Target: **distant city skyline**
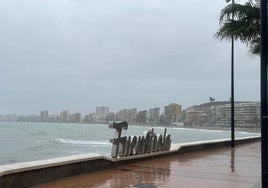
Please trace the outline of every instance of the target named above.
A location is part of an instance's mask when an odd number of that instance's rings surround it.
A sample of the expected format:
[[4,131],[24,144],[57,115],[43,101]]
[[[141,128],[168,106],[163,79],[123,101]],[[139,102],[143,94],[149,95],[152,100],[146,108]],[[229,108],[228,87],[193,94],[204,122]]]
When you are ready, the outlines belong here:
[[[43,113],[45,113],[47,117],[47,115],[54,115],[59,114],[64,111],[68,111],[74,113],[80,113],[84,115],[86,115],[90,113],[96,113],[104,108],[108,108],[108,113],[111,112],[117,112],[124,109],[130,109],[135,108],[141,111],[143,110],[147,110],[152,109],[159,108],[159,112],[162,113],[164,113],[164,108],[165,106],[176,102],[170,102],[162,106],[156,105],[146,108],[144,108],[140,109],[134,106],[130,107],[120,108],[122,109],[117,109],[113,110],[113,108],[109,106],[105,105],[94,106],[93,111],[90,111],[84,112],[77,110],[79,111],[74,111],[71,109],[61,109],[60,111],[56,112],[51,111],[48,109],[41,109],[38,111],[34,113],[26,114],[18,114],[14,112],[10,113],[0,113],[0,115],[16,114],[17,115],[39,115]],[[197,105],[199,104],[194,104],[190,106]],[[181,106],[182,110],[184,109]],[[210,101],[205,101],[208,102]]]
[[[134,108],[138,110],[138,111],[142,111],[145,110],[149,112],[151,110],[159,109],[159,114],[163,114],[165,109],[165,106],[172,104],[179,104],[181,103],[172,101],[168,103],[163,105],[164,106],[156,105],[146,108],[139,108],[134,106],[130,107],[127,107],[119,109],[115,109],[115,111],[112,107],[105,105],[103,105],[95,106],[92,111],[83,112],[80,110],[75,111],[71,109],[61,109],[60,111],[56,112],[51,111],[48,109],[40,109],[39,111],[27,114],[19,114],[14,112],[8,113],[0,113],[0,115],[8,115],[27,116],[39,116],[40,114],[40,118],[42,116],[41,114],[45,112],[46,116],[49,115],[60,115],[60,113],[64,111],[68,111],[70,113],[81,113],[82,116],[85,116],[89,114],[90,113],[97,113],[98,108],[100,108],[107,107],[109,112],[113,112],[115,113],[125,109],[132,109]],[[189,106],[185,107],[184,108],[181,104],[180,106],[182,112],[183,111],[190,108],[204,104],[212,102],[229,102],[229,100],[218,101],[213,98],[214,100],[211,101],[209,97],[208,100],[203,102],[204,103],[197,104],[193,104]],[[261,102],[259,101],[240,101],[236,100],[235,102]]]
[[[222,127],[226,127],[230,126],[230,119],[231,115],[230,110],[230,101],[216,101],[211,98],[209,102],[198,105],[193,105],[193,106],[183,110],[180,104],[172,103],[165,105],[161,114],[160,111],[160,107],[156,107],[148,109],[142,110],[135,108],[127,109],[123,109],[113,112],[106,106],[98,106],[94,112],[89,112],[84,116],[79,112],[74,113],[67,110],[63,110],[58,114],[50,114],[48,110],[41,111],[39,115],[18,116],[14,114],[10,115],[0,115],[0,122],[33,122],[56,123],[75,123],[106,124],[112,121],[126,121],[130,124],[145,125],[160,125],[187,126],[199,126]],[[260,127],[260,102],[244,101],[235,101],[235,121],[237,127]]]

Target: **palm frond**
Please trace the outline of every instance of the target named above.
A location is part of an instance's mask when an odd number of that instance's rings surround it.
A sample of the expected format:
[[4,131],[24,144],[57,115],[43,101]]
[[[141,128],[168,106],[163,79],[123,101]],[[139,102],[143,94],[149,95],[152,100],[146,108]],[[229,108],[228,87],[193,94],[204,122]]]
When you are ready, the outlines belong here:
[[260,9],[258,6],[254,5],[249,2],[248,1],[245,5],[237,4],[235,3],[234,5],[230,4],[228,5],[223,9],[222,9],[220,17],[220,23],[224,23],[225,21],[232,20],[242,20],[240,19],[248,20],[257,21],[255,20],[260,20]]
[[244,43],[248,44],[250,48],[250,53],[254,54],[259,53],[260,33],[260,12],[259,1],[255,0],[255,3],[251,0],[243,5],[241,4],[235,4],[237,3],[227,5],[226,7],[222,9],[219,21],[220,21],[220,29],[216,32],[215,37],[221,40],[225,39],[230,40],[233,36],[235,40],[239,40]]
[[250,42],[250,50],[251,54],[255,55],[259,55],[260,54],[261,46],[260,40],[261,42],[260,38],[256,38],[258,39],[255,39],[251,41]]

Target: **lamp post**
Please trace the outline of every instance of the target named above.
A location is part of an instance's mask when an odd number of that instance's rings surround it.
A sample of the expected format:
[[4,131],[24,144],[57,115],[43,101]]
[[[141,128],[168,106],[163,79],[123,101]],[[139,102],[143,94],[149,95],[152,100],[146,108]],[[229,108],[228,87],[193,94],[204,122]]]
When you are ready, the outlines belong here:
[[[234,147],[235,145],[235,137],[234,120],[234,38],[232,35],[231,40],[231,100],[230,98],[231,106],[231,147]],[[234,0],[232,0],[232,10],[234,5]],[[232,13],[232,18],[234,21],[234,13]]]
[[268,124],[268,106],[267,102],[268,98],[267,85],[267,79],[268,59],[267,54],[268,50],[267,43],[267,33],[268,35],[267,28],[267,0],[261,0],[260,8],[261,14],[261,150],[262,172],[262,187],[268,187],[268,178],[267,180],[268,174]]

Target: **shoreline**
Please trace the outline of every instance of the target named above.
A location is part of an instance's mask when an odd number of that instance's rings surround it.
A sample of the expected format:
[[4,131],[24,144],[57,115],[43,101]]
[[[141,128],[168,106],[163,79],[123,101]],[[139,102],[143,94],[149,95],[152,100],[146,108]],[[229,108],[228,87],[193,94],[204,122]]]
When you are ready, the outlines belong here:
[[[135,124],[129,124],[129,126],[133,126],[148,127],[158,127],[169,128],[173,128],[196,129],[214,130],[231,131],[231,127],[224,127],[206,126],[180,126],[164,125],[166,126],[160,125],[153,125],[141,124],[143,125]],[[235,127],[235,131],[238,132],[242,132],[257,133],[261,133],[261,127]]]
[[[225,127],[218,127],[202,126],[191,126],[189,127],[183,127],[186,128],[200,129],[213,130],[218,130],[231,131],[231,128],[229,127],[223,128]],[[256,133],[260,133],[260,127],[252,128],[254,127],[235,127],[235,132],[245,132]]]

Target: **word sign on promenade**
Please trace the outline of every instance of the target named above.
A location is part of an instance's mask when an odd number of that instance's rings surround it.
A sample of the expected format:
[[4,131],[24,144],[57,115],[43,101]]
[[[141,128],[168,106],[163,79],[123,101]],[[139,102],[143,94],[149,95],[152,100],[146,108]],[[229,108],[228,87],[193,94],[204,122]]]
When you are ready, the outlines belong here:
[[159,135],[154,133],[154,129],[148,131],[145,135],[135,136],[126,136],[122,137],[121,135],[122,131],[128,129],[128,123],[125,121],[121,121],[117,122],[109,122],[109,128],[113,128],[116,129],[115,136],[115,138],[109,140],[112,144],[112,150],[111,157],[113,158],[117,158],[118,156],[123,157],[148,153],[154,152],[165,151],[170,150],[171,144],[171,138],[170,134],[166,135],[166,131],[167,129],[165,127],[164,134],[165,135]]

